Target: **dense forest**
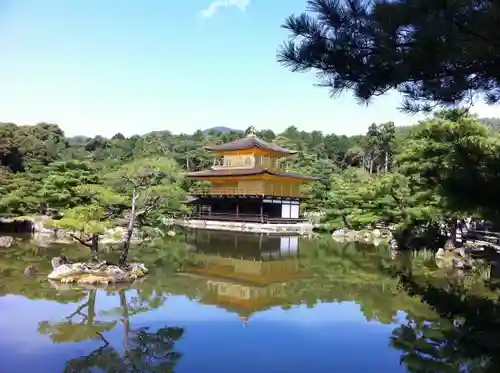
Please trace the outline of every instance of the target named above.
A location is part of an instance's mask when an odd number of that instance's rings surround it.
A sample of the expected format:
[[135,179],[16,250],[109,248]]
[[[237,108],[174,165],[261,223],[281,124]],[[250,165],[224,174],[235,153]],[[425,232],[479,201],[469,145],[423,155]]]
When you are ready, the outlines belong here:
[[[305,212],[322,212],[324,223],[331,228],[347,227],[356,228],[381,222],[394,224],[402,230],[420,228],[466,216],[473,216],[497,221],[500,199],[497,195],[499,181],[500,143],[498,119],[479,119],[454,109],[436,113],[427,120],[405,127],[396,127],[390,122],[370,125],[365,135],[347,136],[302,131],[292,125],[278,135],[271,130],[262,130],[256,134],[266,140],[299,151],[298,155],[290,158],[285,165],[288,170],[321,177],[320,181],[307,186],[304,192],[310,197],[304,202]],[[182,200],[187,197],[194,182],[183,179],[183,172],[203,169],[212,166],[213,157],[202,149],[204,145],[226,142],[244,136],[243,132],[198,131],[193,134],[174,134],[168,131],[159,131],[127,138],[119,133],[109,139],[97,136],[93,138],[79,137],[67,138],[57,125],[44,123],[26,127],[4,122],[0,127],[0,212],[3,218],[36,214],[64,214],[65,227],[81,229],[80,225],[102,226],[112,210],[130,211],[131,200],[140,186],[139,180],[146,170],[153,170],[158,177],[148,182],[138,200],[138,208],[147,209],[150,202],[155,200],[155,213],[148,215],[151,224],[164,216],[175,216],[183,212]]]

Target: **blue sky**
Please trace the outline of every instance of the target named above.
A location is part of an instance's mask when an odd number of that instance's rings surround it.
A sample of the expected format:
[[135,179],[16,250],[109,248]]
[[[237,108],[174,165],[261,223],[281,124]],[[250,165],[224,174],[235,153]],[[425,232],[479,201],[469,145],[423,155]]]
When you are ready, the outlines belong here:
[[[358,106],[350,94],[331,100],[326,89],[314,87],[314,74],[293,74],[276,63],[276,49],[288,35],[280,27],[287,15],[305,10],[305,0],[134,0],[0,0],[0,80],[2,84],[0,95],[0,121],[28,124],[44,121],[59,124],[68,135],[98,135],[110,136],[118,132],[129,135],[167,129],[177,133],[220,125],[243,129],[251,125],[259,129],[270,128],[278,132],[291,124],[305,130],[321,130],[328,133],[355,134],[364,132],[370,123],[392,120],[398,125],[414,123],[418,118],[399,113],[397,107],[401,98],[396,92],[375,100],[369,107]],[[482,116],[500,116],[499,106],[478,105],[474,110]]]

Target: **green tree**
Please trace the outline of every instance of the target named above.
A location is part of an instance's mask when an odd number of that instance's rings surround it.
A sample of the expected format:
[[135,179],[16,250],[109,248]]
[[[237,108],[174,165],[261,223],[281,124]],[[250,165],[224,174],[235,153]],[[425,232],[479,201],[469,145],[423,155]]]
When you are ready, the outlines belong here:
[[92,261],[97,262],[99,259],[99,236],[103,234],[114,225],[114,221],[123,210],[128,199],[103,186],[89,184],[75,187],[74,192],[87,203],[64,210],[62,218],[51,222],[51,226],[62,229],[66,229],[77,233],[69,233],[72,238],[91,250]]
[[127,260],[132,236],[137,223],[143,226],[158,224],[158,220],[166,215],[178,212],[181,208],[181,201],[185,192],[181,189],[182,179],[179,166],[172,159],[165,157],[157,158],[145,158],[136,160],[121,167],[114,173],[109,175],[107,181],[110,186],[120,193],[130,196],[131,202],[131,208],[128,220],[127,232],[125,236],[119,262],[121,264],[125,264]]
[[500,182],[499,168],[500,164],[500,138],[492,133],[473,116],[461,115],[454,111],[437,113],[434,118],[419,125],[413,134],[405,143],[404,149],[398,158],[400,172],[411,178],[412,183],[417,184],[422,188],[432,190],[441,197],[444,208],[454,214],[465,214],[478,215],[498,221],[499,206],[497,192]]
[[371,174],[373,173],[376,162],[378,163],[380,156],[381,139],[381,135],[379,129],[375,123],[372,123],[369,127],[367,133],[364,146],[364,156],[363,163],[365,168]]
[[438,105],[448,106],[471,101],[477,94],[484,93],[489,104],[500,101],[500,75],[498,67],[498,46],[500,35],[497,25],[500,14],[500,8],[494,0],[436,1],[432,0],[371,1],[355,0],[340,1],[321,0],[308,0],[308,12],[288,17],[283,26],[290,34],[291,40],[284,44],[278,54],[278,61],[294,71],[314,70],[319,76],[320,84],[335,93],[351,88],[359,100],[365,102],[396,87],[406,98],[402,108],[410,111],[429,110]]
[[395,142],[395,126],[393,122],[387,122],[379,125],[379,145],[381,153],[381,157],[383,158],[383,171],[386,173],[392,170]]
[[41,201],[42,207],[42,212],[44,212],[49,208],[54,208],[59,210],[76,206],[82,202],[80,197],[77,193],[77,187],[81,185],[92,184],[99,184],[100,180],[94,169],[87,163],[76,160],[62,162],[55,162],[47,166],[44,171],[45,177],[41,180],[37,190],[36,197]]

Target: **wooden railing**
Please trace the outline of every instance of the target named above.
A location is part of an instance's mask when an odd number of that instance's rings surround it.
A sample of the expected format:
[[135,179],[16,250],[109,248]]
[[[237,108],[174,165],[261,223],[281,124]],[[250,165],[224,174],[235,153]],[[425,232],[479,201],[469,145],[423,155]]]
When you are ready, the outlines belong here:
[[233,188],[197,188],[190,191],[190,194],[195,195],[207,196],[220,195],[220,196],[227,195],[246,195],[265,196],[288,197],[295,197],[299,198],[303,195],[299,192],[301,191],[272,190],[264,188],[246,188],[237,187]]
[[264,213],[263,215],[257,214],[246,214],[224,213],[192,213],[187,216],[188,219],[210,220],[225,221],[253,222],[262,223],[297,223],[307,221],[307,219],[299,218],[286,218],[270,217]]
[[191,194],[198,195],[264,195],[264,188],[246,188],[234,187],[232,188],[197,188],[192,191]]
[[259,156],[251,157],[251,161],[247,161],[247,156],[241,156],[241,158],[235,157],[231,158],[230,162],[228,162],[223,159],[218,159],[214,158],[213,165],[214,167],[219,168],[264,168],[276,170],[286,170],[287,167],[285,163],[277,159],[264,156]]

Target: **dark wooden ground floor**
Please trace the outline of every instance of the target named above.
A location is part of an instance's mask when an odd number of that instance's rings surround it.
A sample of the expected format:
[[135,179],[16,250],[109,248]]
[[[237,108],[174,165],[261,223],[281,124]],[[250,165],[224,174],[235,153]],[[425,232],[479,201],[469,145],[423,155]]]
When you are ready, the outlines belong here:
[[288,258],[299,255],[299,235],[270,235],[250,233],[201,230],[188,230],[185,236],[185,241],[189,246],[191,250],[200,253],[216,255],[223,257],[237,257],[243,259],[258,260]]
[[300,218],[300,203],[298,199],[285,198],[273,199],[262,197],[199,197],[184,202],[192,207],[192,211],[188,217],[192,219],[217,220],[270,223],[294,223],[305,220]]

